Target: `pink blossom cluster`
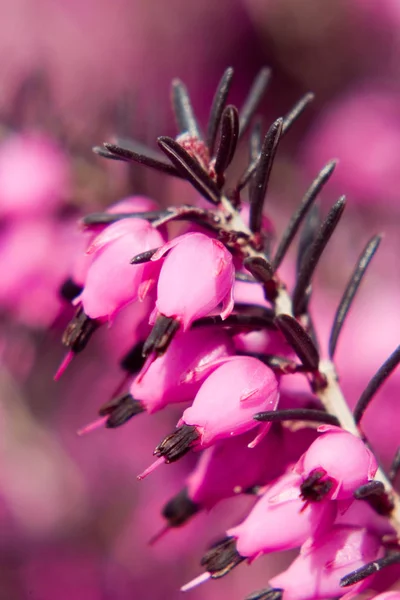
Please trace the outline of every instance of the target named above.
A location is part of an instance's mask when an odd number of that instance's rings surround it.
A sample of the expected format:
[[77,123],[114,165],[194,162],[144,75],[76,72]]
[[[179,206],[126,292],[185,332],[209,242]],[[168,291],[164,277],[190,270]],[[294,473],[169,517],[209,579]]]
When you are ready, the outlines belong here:
[[[175,79],[171,90],[179,132],[177,138],[160,137],[157,141],[163,154],[147,154],[135,147],[108,143],[94,150],[105,158],[136,162],[189,181],[203,198],[196,205],[162,207],[144,196],[125,198],[105,211],[83,218],[86,250],[78,256],[69,278],[75,285],[71,300],[76,312],[62,336],[67,353],[55,377],[60,377],[72,359],[85,350],[95,332],[133,310],[140,315],[132,328],[127,319],[126,338],[131,348],[120,361],[127,375],[119,391],[99,409],[99,419],[80,430],[82,434],[102,425],[115,429],[141,413],[153,414],[178,402],[184,406],[176,427],[163,438],[154,450],[155,461],[137,477],[143,479],[161,465],[173,463],[190,452],[202,454],[180,490],[162,509],[166,524],[164,531],[182,526],[198,514],[235,495],[252,494],[256,503],[244,519],[225,530],[224,537],[202,556],[203,573],[181,589],[187,591],[199,583],[227,575],[235,566],[273,552],[299,548],[299,553],[288,569],[269,579],[265,589],[250,596],[255,599],[312,600],[353,596],[363,590],[385,591],[377,571],[400,562],[398,497],[388,477],[383,473],[359,423],[373,394],[400,361],[398,348],[367,389],[352,413],[342,395],[333,362],[337,338],[364,273],[380,242],[378,235],[368,243],[339,306],[329,344],[329,359],[321,359],[309,307],[314,269],[343,212],[345,200],[340,197],[325,219],[313,224],[312,204],[336,167],[332,161],[316,177],[278,245],[274,247],[273,228],[262,212],[273,162],[280,141],[312,98],[308,94],[285,116],[276,120],[263,137],[258,126],[250,131],[250,162],[234,188],[226,186],[226,172],[233,158],[237,143],[248,129],[270,75],[262,70],[241,110],[226,103],[233,71],[227,68],[215,94],[206,135],[202,134],[183,83]],[[280,265],[299,227],[303,224],[295,282],[289,292]],[[290,383],[299,377],[311,388],[304,397],[302,385]],[[168,224],[177,220],[186,223],[181,230]]]

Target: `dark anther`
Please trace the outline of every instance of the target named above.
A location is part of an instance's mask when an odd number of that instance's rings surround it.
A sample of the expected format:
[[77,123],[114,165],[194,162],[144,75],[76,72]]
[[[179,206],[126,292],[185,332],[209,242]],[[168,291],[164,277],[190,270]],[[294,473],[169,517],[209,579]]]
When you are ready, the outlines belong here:
[[132,265],[136,265],[144,263],[150,261],[153,255],[157,252],[158,248],[155,248],[138,254],[131,259],[130,262]]
[[284,118],[283,127],[283,134],[285,134],[288,130],[303,112],[306,107],[313,101],[315,97],[313,93],[309,92],[303,96],[287,114]]
[[321,469],[314,469],[302,483],[300,487],[301,496],[303,500],[311,502],[319,502],[323,500],[333,487],[333,483],[332,479],[328,477],[325,470]]
[[392,512],[394,505],[392,500],[386,491],[382,482],[378,481],[372,481],[359,487],[354,493],[354,497],[359,500],[363,500],[367,502],[376,513],[387,517]]
[[120,367],[125,371],[131,374],[139,373],[144,364],[145,360],[143,356],[143,348],[145,342],[141,341],[136,344],[124,355],[120,361]]
[[62,337],[62,343],[74,353],[78,353],[84,350],[92,335],[99,326],[101,324],[96,320],[92,319],[86,315],[81,307],[79,307],[75,315],[66,328]]
[[108,416],[105,426],[109,428],[116,428],[122,425],[135,416],[145,411],[145,409],[140,401],[136,400],[129,394],[124,394],[105,403],[99,410],[99,416]]
[[111,158],[129,162],[135,162],[173,176],[182,177],[182,176],[173,165],[165,161],[148,156],[146,154],[138,153],[134,151],[116,144],[106,143],[103,144],[105,151],[100,152],[98,147],[93,149],[95,153],[107,158]]
[[367,244],[359,258],[342,297],[335,315],[329,342],[329,357],[333,358],[340,333],[347,315],[367,269],[371,261],[377,250],[382,239],[380,235],[376,235]]
[[233,75],[233,68],[229,67],[225,71],[216,90],[213,100],[208,123],[207,130],[207,144],[210,154],[213,155],[214,147],[217,133],[222,115],[227,99]]
[[179,132],[180,133],[189,133],[189,135],[199,139],[201,138],[198,124],[194,115],[189,96],[186,86],[178,79],[172,80],[172,100],[173,108]]
[[167,520],[170,527],[179,527],[188,521],[192,517],[200,511],[200,507],[189,498],[187,488],[184,488],[164,505],[162,512],[162,516]]
[[255,79],[242,108],[240,112],[239,123],[239,136],[242,137],[249,125],[256,111],[268,85],[271,75],[271,69],[264,67],[259,73]]
[[236,543],[235,539],[231,537],[228,537],[219,542],[206,553],[201,560],[201,564],[210,574],[212,578],[216,579],[222,577],[231,571],[231,570],[246,559],[236,551]]
[[284,590],[277,588],[267,588],[251,593],[250,595],[246,596],[245,600],[282,600]]
[[261,231],[262,225],[262,214],[265,197],[269,181],[273,163],[276,153],[279,141],[282,133],[283,119],[279,118],[271,126],[268,132],[265,136],[257,166],[254,175],[254,181],[252,185],[252,193],[250,197],[250,228],[253,232],[257,232]]
[[213,204],[219,204],[221,193],[216,183],[211,178],[207,172],[202,168],[198,161],[191,156],[181,145],[172,138],[163,136],[158,138],[158,144],[171,161],[182,177],[188,180],[197,191]]
[[317,371],[319,363],[319,353],[310,337],[301,325],[292,317],[288,315],[280,315],[275,318],[275,323],[283,334],[286,340],[296,353],[299,358],[306,369],[310,371]]
[[339,421],[335,416],[322,410],[314,409],[285,409],[283,410],[262,412],[255,414],[253,418],[258,421],[264,421],[271,422],[295,420],[316,422],[339,426]]
[[67,301],[70,302],[82,292],[83,287],[75,282],[70,278],[67,278],[60,287],[59,292],[60,296]]
[[300,270],[293,294],[293,310],[296,317],[304,312],[304,301],[313,275],[318,262],[338,223],[345,207],[345,198],[341,197],[334,205],[322,225],[315,239],[309,247],[305,254],[301,264]]
[[199,434],[195,426],[187,425],[183,425],[177,428],[176,428],[174,432],[166,437],[156,448],[153,454],[159,457],[165,457],[166,464],[176,461],[187,453],[193,444],[199,438]]
[[375,394],[384,382],[398,365],[400,361],[400,344],[396,349],[378,370],[376,374],[372,378],[358,401],[354,410],[354,418],[357,424],[360,422],[370,402]]
[[215,156],[215,164],[214,168],[217,177],[217,181],[221,188],[224,183],[224,174],[231,162],[235,152],[238,139],[239,123],[239,118],[237,110],[233,105],[228,105],[223,112],[221,122],[221,129],[219,142]]
[[144,343],[142,353],[143,357],[147,357],[150,353],[154,352],[157,356],[161,356],[167,349],[174,336],[179,328],[179,321],[171,317],[167,317],[163,315],[159,315],[148,337]]
[[395,455],[389,471],[389,478],[391,482],[394,482],[396,478],[400,468],[400,448],[398,448]]
[[293,215],[283,235],[273,260],[273,266],[274,272],[279,267],[284,257],[300,226],[312,205],[331,176],[336,166],[336,161],[331,161],[322,169],[305,194],[298,208]]
[[352,585],[361,581],[365,579],[369,576],[391,565],[400,563],[400,552],[391,552],[384,557],[371,562],[343,577],[340,582],[341,587],[346,587]]

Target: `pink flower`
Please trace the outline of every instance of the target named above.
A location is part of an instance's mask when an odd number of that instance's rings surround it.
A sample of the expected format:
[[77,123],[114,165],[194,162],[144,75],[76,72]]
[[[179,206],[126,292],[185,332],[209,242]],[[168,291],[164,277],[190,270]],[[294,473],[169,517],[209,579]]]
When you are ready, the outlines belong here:
[[330,527],[336,515],[336,503],[329,501],[317,504],[313,503],[305,504],[300,496],[299,487],[302,479],[295,473],[288,473],[269,486],[264,494],[244,521],[239,525],[227,531],[227,535],[235,537],[237,551],[241,556],[255,560],[260,554],[294,548],[300,546],[310,537],[320,535]]
[[96,237],[87,253],[95,253],[93,260],[88,270],[84,288],[81,294],[74,300],[74,304],[81,304],[86,315],[93,319],[110,319],[125,306],[138,298],[143,299],[154,284],[160,267],[151,262],[132,266],[129,262],[134,255],[161,245],[163,241],[161,234],[146,221],[141,219],[124,219],[107,227],[100,235]]
[[326,432],[314,441],[295,467],[295,471],[303,476],[302,491],[303,497],[312,501],[317,501],[326,496],[340,500],[352,498],[354,490],[372,480],[377,470],[378,465],[372,453],[366,446],[363,441],[352,434],[332,426],[320,426],[319,431]]
[[38,134],[20,135],[14,134],[0,144],[0,215],[8,217],[28,217],[53,211],[69,195],[69,164],[66,156],[52,139]]
[[[144,196],[128,196],[113,204],[108,207],[105,212],[111,214],[150,211],[159,209],[159,205],[153,200]],[[71,270],[71,278],[76,285],[84,286],[87,273],[95,255],[92,253],[82,252],[76,257]],[[90,247],[93,242],[98,235],[111,225],[98,224],[85,227],[85,231],[90,235],[86,235],[86,245],[85,250]]]
[[[260,410],[274,410],[277,405],[279,396],[277,379],[272,370],[256,358],[248,357],[234,357],[219,367],[207,378],[201,387],[191,407],[185,410],[178,424],[195,426],[199,435],[199,443],[202,448],[212,445],[215,441],[243,433],[252,429],[257,426],[253,418],[254,413]],[[263,434],[269,429],[270,423],[262,424]]]
[[158,312],[165,316],[179,320],[185,331],[194,320],[210,313],[222,302],[221,316],[224,318],[229,315],[233,308],[232,288],[234,281],[234,268],[231,255],[221,242],[201,233],[188,233],[169,242],[164,246],[152,257],[152,261],[156,261],[168,252],[161,270],[158,282],[156,307]]
[[204,509],[209,510],[218,502],[223,499],[249,490],[254,486],[264,485],[279,475],[282,465],[280,453],[282,440],[280,435],[273,430],[254,448],[248,447],[254,437],[252,430],[241,435],[219,441],[213,446],[205,450],[201,455],[196,467],[187,479],[187,492],[192,501],[199,505]]
[[283,589],[283,600],[315,600],[340,597],[347,592],[346,596],[352,596],[366,587],[371,581],[371,576],[360,582],[344,588],[340,586],[340,581],[345,575],[382,556],[383,552],[378,539],[364,529],[349,527],[334,527],[331,531],[311,544],[306,544],[299,555],[285,572],[281,573],[270,580],[270,586]]
[[[141,480],[164,462],[169,463],[177,460],[192,448],[196,450],[207,448],[217,441],[247,432],[257,427],[257,423],[253,418],[254,413],[261,410],[275,410],[279,399],[278,382],[272,370],[256,358],[248,357],[233,357],[220,360],[225,362],[209,375],[200,388],[191,407],[185,410],[174,432],[166,437],[157,447],[154,453],[160,458],[139,476]],[[259,432],[248,446],[254,447],[268,431],[271,423],[265,423],[259,428]]]
[[[170,403],[190,401],[194,398],[204,379],[216,367],[212,365],[216,360],[233,354],[234,350],[233,344],[229,336],[221,330],[204,328],[191,330],[177,335],[171,343],[167,352],[152,363],[144,373],[135,378],[130,388],[130,393],[144,408],[150,414],[161,409]],[[197,369],[201,370],[195,380],[190,379],[190,374]]]

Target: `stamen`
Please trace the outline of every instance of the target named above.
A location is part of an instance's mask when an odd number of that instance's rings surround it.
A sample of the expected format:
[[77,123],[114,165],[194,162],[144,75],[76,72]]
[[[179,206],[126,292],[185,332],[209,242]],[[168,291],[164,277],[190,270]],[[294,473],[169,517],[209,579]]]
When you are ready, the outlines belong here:
[[155,461],[146,469],[140,474],[137,477],[138,480],[142,480],[152,473],[155,470],[161,465],[166,463],[166,462],[163,456],[161,456]]
[[75,353],[71,351],[69,351],[65,356],[56,372],[54,376],[54,381],[58,381],[59,379],[65,371],[71,362],[75,355]]
[[85,435],[102,427],[106,424],[108,417],[109,416],[104,416],[92,422],[77,431],[77,435],[80,436]]
[[184,592],[188,591],[206,582],[211,578],[211,574],[207,572],[206,572],[191,580],[191,581],[180,588],[181,591]]

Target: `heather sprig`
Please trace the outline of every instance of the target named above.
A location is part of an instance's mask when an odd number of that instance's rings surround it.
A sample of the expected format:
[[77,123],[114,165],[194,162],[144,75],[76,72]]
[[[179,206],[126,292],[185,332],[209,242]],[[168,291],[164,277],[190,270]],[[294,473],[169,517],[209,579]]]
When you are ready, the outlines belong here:
[[[361,283],[382,238],[374,235],[362,252],[334,316],[327,354],[320,347],[309,308],[315,273],[326,246],[337,230],[347,202],[342,195],[323,218],[315,203],[334,172],[336,161],[327,162],[311,184],[275,249],[269,220],[263,217],[265,198],[281,141],[314,96],[307,94],[289,112],[275,120],[262,138],[259,120],[250,132],[249,164],[233,186],[228,187],[226,172],[233,160],[238,143],[250,127],[270,77],[269,69],[262,69],[241,109],[227,103],[233,72],[230,67],[223,75],[213,100],[205,136],[198,122],[186,87],[179,79],[172,83],[172,102],[179,133],[175,139],[164,135],[156,139],[162,154],[131,141],[118,141],[94,148],[95,153],[109,159],[133,162],[188,181],[200,195],[199,206],[186,205],[161,209],[108,211],[83,218],[84,227],[103,229],[91,241],[87,254],[94,253],[85,275],[80,296],[73,301],[80,306],[63,339],[72,352],[82,351],[95,328],[157,287],[152,310],[147,316],[152,331],[139,342],[145,364],[136,361],[130,388],[101,407],[99,423],[115,429],[136,414],[154,412],[174,402],[190,402],[173,430],[155,448],[156,461],[138,477],[142,479],[161,464],[175,462],[188,452],[204,450],[197,467],[186,482],[186,487],[163,508],[169,527],[181,526],[197,513],[236,493],[253,491],[259,499],[244,521],[229,528],[224,538],[203,555],[204,573],[181,589],[186,590],[209,579],[222,577],[245,560],[251,562],[265,553],[300,547],[300,554],[287,570],[269,581],[270,587],[252,596],[259,599],[308,600],[340,597],[350,585],[352,593],[370,585],[376,572],[400,560],[400,499],[392,484],[400,462],[396,455],[390,477],[380,468],[362,428],[362,418],[376,392],[400,361],[400,349],[396,349],[373,377],[352,412],[342,392],[333,360],[338,340]],[[276,471],[263,467],[276,460],[274,448],[284,449],[284,438],[294,436],[296,430],[311,430],[316,438],[296,454],[283,452]],[[300,229],[296,279],[290,291],[281,274],[281,264]],[[313,405],[302,406],[300,389],[285,405],[285,381],[295,374],[302,374],[309,385]],[[365,518],[362,527],[353,514],[354,506],[365,506],[386,521],[392,536],[378,531],[371,516]],[[174,237],[165,225],[173,221],[184,221],[185,231]],[[249,290],[242,298],[235,280]],[[234,461],[234,468],[224,470],[224,462]],[[249,336],[260,333],[256,341]]]

